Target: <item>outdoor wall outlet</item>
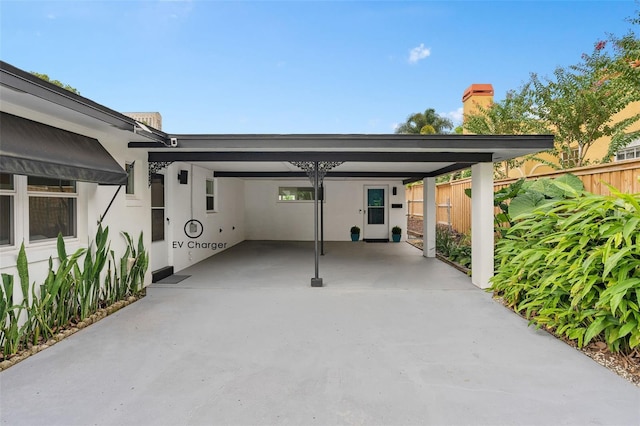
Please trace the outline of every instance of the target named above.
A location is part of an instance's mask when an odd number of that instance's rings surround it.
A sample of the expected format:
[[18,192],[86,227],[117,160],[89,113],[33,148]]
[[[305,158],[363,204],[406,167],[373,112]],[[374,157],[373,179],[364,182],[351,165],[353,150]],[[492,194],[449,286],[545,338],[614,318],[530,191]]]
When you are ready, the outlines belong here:
[[197,224],[193,223],[190,223],[189,228],[190,226],[190,233],[196,233],[197,231]]

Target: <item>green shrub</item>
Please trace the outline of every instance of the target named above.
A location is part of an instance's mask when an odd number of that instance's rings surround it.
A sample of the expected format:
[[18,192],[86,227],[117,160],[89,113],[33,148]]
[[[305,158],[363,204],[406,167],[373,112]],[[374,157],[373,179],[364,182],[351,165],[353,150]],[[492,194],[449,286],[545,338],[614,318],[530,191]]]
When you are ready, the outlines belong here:
[[566,198],[540,203],[530,212],[514,217],[516,222],[498,242],[496,253],[498,265],[491,289],[517,311],[523,313],[536,327],[545,326],[559,335],[575,340],[580,348],[594,339],[604,340],[612,351],[628,351],[640,345],[640,194],[622,194],[611,187],[611,196],[600,196],[576,190],[561,181],[556,184]]
[[[111,271],[111,262],[115,263],[114,252],[109,250],[108,235],[108,228],[98,227],[95,241],[86,249],[80,249],[70,256],[67,255],[64,241],[62,235],[57,236],[57,267],[54,267],[54,259],[49,258],[49,271],[43,284],[29,283],[28,263],[23,243],[17,256],[17,267],[23,299],[19,304],[14,304],[14,279],[12,275],[2,273],[2,287],[0,287],[0,342],[3,356],[7,357],[26,347],[30,343],[35,344],[53,337],[59,330],[88,317],[102,307],[135,294],[141,290],[148,265],[148,254],[144,247],[141,233],[136,247],[131,237],[127,233],[122,233],[127,243],[127,249],[120,261],[121,268]],[[106,276],[103,273],[105,264],[110,264]],[[79,261],[84,254],[84,262]]]
[[467,268],[471,266],[471,247],[469,239],[465,236],[459,234],[452,230],[449,226],[443,225],[436,225],[436,251],[444,257]]

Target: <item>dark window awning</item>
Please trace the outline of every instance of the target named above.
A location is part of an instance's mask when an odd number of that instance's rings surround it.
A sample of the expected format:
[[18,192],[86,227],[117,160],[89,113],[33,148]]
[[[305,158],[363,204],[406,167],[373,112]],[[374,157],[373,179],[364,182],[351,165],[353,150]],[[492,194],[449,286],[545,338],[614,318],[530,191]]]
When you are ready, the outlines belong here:
[[97,139],[91,138],[3,112],[0,117],[0,171],[4,173],[57,178],[105,184],[124,185],[127,180],[127,174],[111,155],[106,150]]

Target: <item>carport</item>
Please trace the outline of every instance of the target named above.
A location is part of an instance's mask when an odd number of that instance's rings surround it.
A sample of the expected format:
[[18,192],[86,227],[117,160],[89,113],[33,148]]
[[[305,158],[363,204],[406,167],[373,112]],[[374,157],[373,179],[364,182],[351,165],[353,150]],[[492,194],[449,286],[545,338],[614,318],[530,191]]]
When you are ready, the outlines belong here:
[[[309,177],[317,189],[324,179],[401,179],[405,184],[418,181],[424,181],[424,257],[435,257],[436,204],[435,195],[435,177],[470,167],[472,171],[472,283],[481,288],[486,288],[493,273],[494,242],[493,237],[493,163],[547,150],[553,147],[553,135],[450,135],[358,134],[349,135],[333,134],[288,134],[284,135],[268,134],[167,134],[165,138],[153,135],[155,142],[130,142],[128,148],[148,150],[149,170],[158,170],[174,162],[198,163],[215,172],[216,177],[280,179],[297,179]],[[314,220],[316,255],[316,273],[311,285],[318,286],[323,284],[318,275],[318,203],[316,190],[316,203]]]

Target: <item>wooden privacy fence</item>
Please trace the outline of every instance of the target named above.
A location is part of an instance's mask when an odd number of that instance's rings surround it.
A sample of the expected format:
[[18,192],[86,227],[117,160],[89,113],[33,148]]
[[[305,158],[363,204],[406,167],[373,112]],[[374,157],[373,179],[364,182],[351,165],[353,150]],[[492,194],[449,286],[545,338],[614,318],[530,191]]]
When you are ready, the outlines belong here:
[[[610,193],[607,183],[624,193],[640,193],[640,159],[598,165],[588,166],[527,177],[527,179],[536,179],[542,177],[557,177],[567,173],[571,173],[579,177],[583,182],[586,190],[595,194],[606,195]],[[471,188],[471,178],[436,185],[436,220],[438,224],[450,225],[456,232],[467,233],[471,228],[471,200],[464,192],[466,188]],[[406,196],[409,216],[423,217],[423,184],[416,184],[406,188]],[[517,178],[499,180],[494,182],[494,192],[518,180]]]

